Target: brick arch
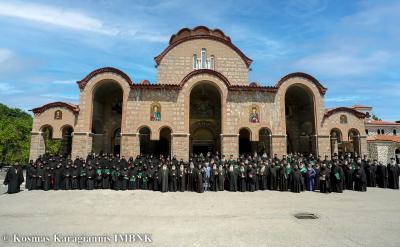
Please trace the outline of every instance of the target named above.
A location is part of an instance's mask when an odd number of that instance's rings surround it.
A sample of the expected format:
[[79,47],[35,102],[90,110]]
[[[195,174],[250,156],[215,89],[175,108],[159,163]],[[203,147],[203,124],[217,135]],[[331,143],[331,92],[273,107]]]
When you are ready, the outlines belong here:
[[253,139],[253,130],[252,132],[251,128],[247,127],[240,127],[237,132],[238,133],[238,137],[240,137],[240,132],[241,130],[245,130],[249,132],[249,138],[251,142]]
[[303,72],[293,72],[295,73],[291,73],[283,77],[276,83],[275,87],[279,89],[285,82],[292,78],[298,77],[306,79],[315,85],[318,89],[321,95],[325,95],[327,88],[326,88],[314,77],[310,75]]
[[101,74],[106,73],[112,73],[120,76],[127,82],[129,86],[132,86],[133,84],[132,80],[130,78],[127,74],[120,70],[116,68],[112,67],[104,67],[95,70],[91,72],[81,80],[77,81],[77,83],[80,89],[83,90],[86,86],[92,79],[93,78]]
[[161,135],[160,137],[162,129],[167,128],[170,130],[171,134],[174,133],[173,128],[167,125],[162,125],[162,126],[158,128],[157,133],[158,133],[158,137],[161,138]]

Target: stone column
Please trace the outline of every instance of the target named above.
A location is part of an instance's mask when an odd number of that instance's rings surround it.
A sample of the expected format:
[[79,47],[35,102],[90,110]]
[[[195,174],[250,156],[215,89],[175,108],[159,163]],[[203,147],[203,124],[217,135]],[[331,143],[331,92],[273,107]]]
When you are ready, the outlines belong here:
[[126,158],[131,157],[135,158],[136,156],[140,154],[140,146],[139,133],[121,133],[121,156],[125,156]]
[[171,144],[172,142],[171,149],[171,156],[176,155],[177,160],[182,159],[187,162],[189,159],[189,140],[190,134],[186,133],[172,133],[171,136]]
[[287,136],[285,135],[273,135],[271,136],[272,144],[272,150],[271,157],[273,157],[275,153],[276,155],[277,153],[278,157],[281,157],[287,153]]
[[232,154],[235,159],[238,157],[239,153],[239,134],[235,134],[237,133],[233,134],[221,134],[221,155],[225,155],[227,158],[231,156]]
[[71,158],[73,159],[77,156],[84,157],[85,159],[87,155],[92,152],[92,148],[93,134],[89,132],[74,132],[73,134],[73,138],[72,149]]
[[367,155],[368,157],[368,151],[367,136],[360,136],[359,139],[360,157],[363,157],[363,155]]
[[43,132],[38,131],[38,132],[31,131],[31,136],[30,152],[29,159],[32,160],[36,160],[39,156],[44,154],[45,152],[45,143],[43,135]]

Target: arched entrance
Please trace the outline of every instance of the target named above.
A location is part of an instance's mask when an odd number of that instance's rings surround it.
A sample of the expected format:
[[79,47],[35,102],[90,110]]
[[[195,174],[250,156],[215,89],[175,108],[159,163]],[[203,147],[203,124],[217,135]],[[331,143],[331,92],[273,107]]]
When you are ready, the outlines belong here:
[[340,130],[338,129],[332,129],[330,132],[331,153],[331,157],[332,156],[336,153],[336,154],[341,155],[343,152],[342,138],[342,134]]
[[72,138],[73,128],[69,125],[62,128],[62,147],[61,149],[64,156],[66,157],[70,155],[71,155],[72,147]]
[[112,144],[113,155],[114,154],[118,154],[120,153],[121,137],[121,128],[117,128],[114,132],[111,144]]
[[257,145],[257,150],[258,154],[263,155],[264,153],[268,155],[268,157],[271,157],[272,152],[271,151],[271,133],[269,129],[265,128],[261,128],[259,131],[259,141]]
[[303,153],[311,153],[316,154],[315,120],[314,101],[312,93],[308,88],[300,84],[294,84],[287,89],[285,96],[285,113],[286,121],[287,143],[287,152],[290,153],[298,152]]
[[152,150],[150,138],[151,132],[149,128],[147,127],[141,127],[139,131],[140,150],[141,155],[142,154],[151,154],[152,152]]
[[160,131],[160,137],[159,141],[156,142],[155,149],[155,154],[157,155],[170,156],[171,154],[171,148],[170,150],[171,144],[171,134],[172,132],[170,128],[168,127],[163,127]]
[[221,117],[221,95],[217,87],[213,84],[209,82],[202,82],[192,88],[190,95],[190,152],[194,154],[213,152],[211,153],[220,152]]
[[45,153],[54,154],[59,154],[61,153],[62,141],[61,139],[54,139],[53,136],[53,127],[49,125],[46,125],[41,127],[42,136],[43,140],[43,146],[44,144],[43,151],[44,149]]
[[92,125],[93,140],[92,145],[92,151],[96,153],[102,152],[119,154],[119,145],[114,143],[116,137],[115,135],[118,128],[120,133],[122,117],[123,91],[121,87],[117,82],[111,80],[100,82],[93,92],[93,102]]
[[355,129],[350,129],[348,133],[349,145],[349,151],[353,153],[358,153],[356,154],[360,155],[360,135],[359,131]]
[[252,154],[252,152],[251,135],[250,131],[246,128],[242,128],[239,132],[239,155],[245,154],[243,155]]

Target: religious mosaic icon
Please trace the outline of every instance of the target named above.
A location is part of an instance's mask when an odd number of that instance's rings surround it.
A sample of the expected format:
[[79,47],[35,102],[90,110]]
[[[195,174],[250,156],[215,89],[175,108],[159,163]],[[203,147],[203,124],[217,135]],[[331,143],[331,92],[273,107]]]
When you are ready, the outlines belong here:
[[62,120],[62,111],[60,110],[56,110],[58,111],[55,111],[54,115],[54,119],[57,120]]
[[259,117],[258,108],[256,106],[252,106],[250,111],[249,120],[250,123],[259,123]]
[[153,121],[161,121],[161,108],[160,104],[156,103],[154,103],[154,105],[153,103],[151,107],[150,120]]

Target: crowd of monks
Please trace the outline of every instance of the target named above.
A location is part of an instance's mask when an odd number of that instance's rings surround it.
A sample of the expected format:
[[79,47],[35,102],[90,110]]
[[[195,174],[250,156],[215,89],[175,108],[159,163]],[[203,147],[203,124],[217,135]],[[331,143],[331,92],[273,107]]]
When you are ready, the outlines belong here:
[[[25,187],[29,190],[88,190],[101,189],[124,190],[151,190],[164,192],[189,191],[201,193],[205,191],[244,191],[270,190],[289,191],[297,193],[304,191],[318,191],[322,193],[336,192],[340,193],[344,190],[367,191],[367,187],[374,187],[399,189],[399,183],[400,165],[393,159],[387,164],[359,157],[355,154],[333,155],[331,159],[299,154],[289,154],[279,158],[275,155],[269,158],[266,154],[260,155],[243,155],[236,159],[207,153],[193,156],[186,162],[165,156],[140,155],[136,157],[127,159],[118,155],[106,154],[90,154],[85,158],[77,157],[73,160],[59,156],[46,154],[40,157],[35,161],[30,161],[27,167]],[[25,179],[19,165],[9,168],[4,183],[9,185],[9,193],[19,192],[19,187]]]

